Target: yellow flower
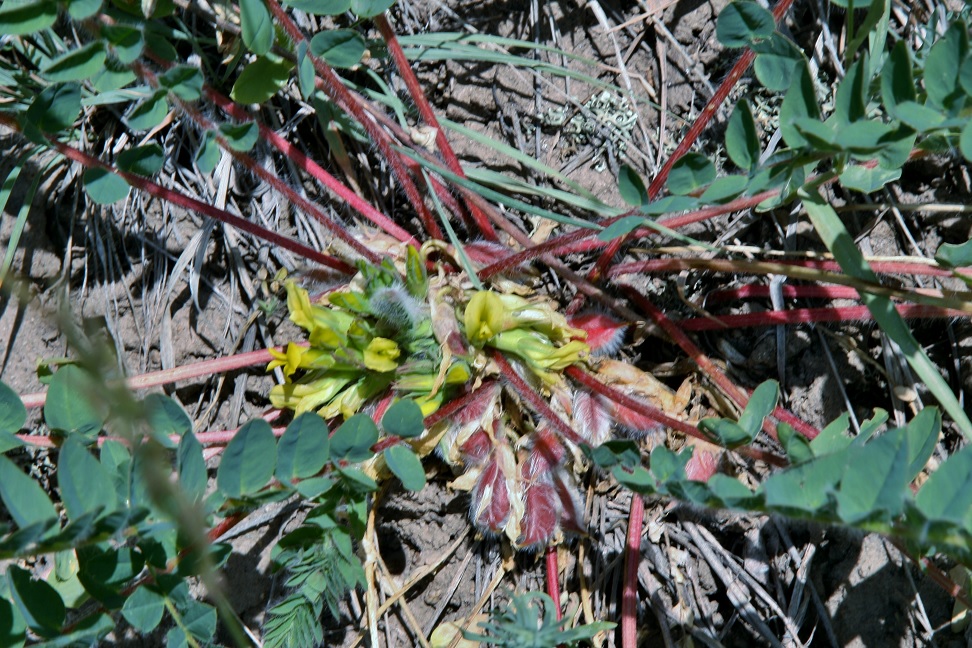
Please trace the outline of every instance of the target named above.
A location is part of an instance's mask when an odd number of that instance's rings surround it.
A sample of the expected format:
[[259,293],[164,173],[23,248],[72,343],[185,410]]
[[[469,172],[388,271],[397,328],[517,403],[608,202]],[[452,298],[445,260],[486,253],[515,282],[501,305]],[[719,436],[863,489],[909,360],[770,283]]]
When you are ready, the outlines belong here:
[[466,307],[464,316],[465,322],[466,335],[470,342],[477,346],[481,346],[497,334],[502,331],[506,317],[506,310],[500,296],[490,291],[478,291],[472,297]]
[[334,360],[331,352],[311,348],[290,342],[284,353],[272,348],[268,350],[274,359],[268,364],[267,371],[270,371],[277,367],[284,367],[284,375],[289,379],[297,369],[328,369],[334,365]]
[[298,382],[274,386],[270,393],[270,400],[273,406],[279,409],[287,408],[294,410],[297,415],[305,412],[312,411],[328,403],[352,380],[352,376],[344,375],[330,375],[304,382],[305,378]]
[[307,291],[290,281],[285,284],[288,296],[287,303],[291,321],[308,331],[311,346],[337,348],[347,343],[347,333],[355,317],[349,313],[331,308],[325,308],[311,304]]
[[498,334],[491,342],[491,346],[515,355],[523,359],[529,368],[547,383],[552,384],[558,380],[558,372],[586,358],[590,349],[585,343],[575,340],[561,346],[556,346],[545,336],[539,332],[522,329],[515,329]]
[[397,344],[392,340],[380,337],[374,337],[368,345],[363,354],[365,367],[373,371],[386,372],[395,370],[398,365],[396,361],[401,352]]

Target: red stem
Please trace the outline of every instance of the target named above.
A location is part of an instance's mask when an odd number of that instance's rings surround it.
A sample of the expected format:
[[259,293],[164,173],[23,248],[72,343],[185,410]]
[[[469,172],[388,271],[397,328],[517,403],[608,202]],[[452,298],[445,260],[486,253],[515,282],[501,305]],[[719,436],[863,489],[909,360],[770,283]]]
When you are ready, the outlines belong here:
[[[720,316],[709,318],[702,317],[684,319],[673,322],[679,329],[687,331],[704,331],[815,322],[862,321],[873,319],[866,306],[845,307],[806,308]],[[927,305],[899,305],[894,306],[903,317],[912,319],[954,317],[970,317],[966,312]]]
[[[728,97],[732,90],[755,59],[756,53],[748,48],[740,57],[677,146],[675,150],[668,158],[662,168],[649,185],[647,192],[649,199],[654,199],[660,192],[674,164],[690,149],[714,116],[721,105]],[[614,240],[608,249],[599,258],[590,278],[594,281],[605,272],[611,260],[630,235]],[[774,20],[778,24],[794,0],[781,0],[773,9]]]
[[[783,297],[787,299],[844,299],[859,300],[859,294],[855,288],[840,286],[792,285],[783,285],[781,289]],[[714,291],[706,295],[705,304],[725,302],[733,302],[748,299],[765,299],[770,298],[770,287],[765,285],[750,284],[731,289]]]
[[546,584],[548,594],[552,600],[556,613],[556,617],[559,622],[562,618],[559,581],[559,572],[557,551],[557,547],[553,546],[547,546],[545,550]]
[[586,445],[587,441],[571,429],[550,407],[540,396],[513,368],[501,352],[493,349],[491,356],[505,378],[510,382],[517,394],[527,402],[541,418],[547,421],[561,436],[577,446]]
[[[393,60],[424,122],[436,130],[436,144],[448,168],[457,175],[465,179],[465,174],[428,100],[403,51],[392,27],[383,13],[373,18],[387,45]],[[485,215],[475,204],[467,203],[471,215],[479,229],[482,236],[491,241],[498,240],[495,230]]]
[[[566,375],[585,386],[592,391],[606,397],[619,404],[656,421],[667,427],[678,430],[684,434],[713,444],[713,439],[706,435],[690,424],[670,417],[657,408],[630,396],[621,391],[598,380],[592,375],[575,366],[570,366],[565,371]],[[785,459],[775,454],[750,447],[744,446],[733,450],[741,454],[762,461],[769,464],[782,466],[788,464]]]
[[644,520],[644,502],[640,494],[632,492],[628,528],[625,549],[625,569],[622,595],[621,618],[621,642],[622,648],[637,648],[638,569],[640,564],[641,554],[641,537]]
[[[130,378],[125,381],[128,388],[135,391],[148,388],[215,374],[222,373],[256,365],[269,363],[272,359],[269,350],[257,350],[255,351],[198,362],[171,369],[147,373]],[[46,400],[46,391],[24,395],[21,399],[27,409],[31,409],[43,406]]]
[[[426,206],[421,195],[399,156],[392,146],[386,133],[371,119],[327,63],[308,52],[307,56],[312,63],[323,84],[324,91],[358,122],[365,129],[373,143],[377,146],[382,156],[388,163],[411,204],[417,211],[429,235],[438,239],[443,239],[442,232]],[[278,23],[295,43],[305,42],[306,38],[300,29],[283,9],[276,0],[265,0],[267,6]]]

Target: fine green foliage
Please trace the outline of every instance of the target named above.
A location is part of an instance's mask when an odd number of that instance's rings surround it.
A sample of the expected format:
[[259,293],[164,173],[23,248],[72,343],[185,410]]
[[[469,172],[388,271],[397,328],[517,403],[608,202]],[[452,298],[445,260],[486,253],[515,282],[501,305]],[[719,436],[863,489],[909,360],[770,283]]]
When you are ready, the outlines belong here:
[[556,608],[551,598],[546,593],[532,592],[513,597],[507,609],[494,611],[491,620],[479,624],[485,634],[464,631],[463,635],[467,640],[479,641],[485,644],[515,648],[536,648],[548,646],[576,646],[591,639],[599,633],[611,630],[615,627],[614,623],[604,621],[567,628],[570,619],[557,620]]

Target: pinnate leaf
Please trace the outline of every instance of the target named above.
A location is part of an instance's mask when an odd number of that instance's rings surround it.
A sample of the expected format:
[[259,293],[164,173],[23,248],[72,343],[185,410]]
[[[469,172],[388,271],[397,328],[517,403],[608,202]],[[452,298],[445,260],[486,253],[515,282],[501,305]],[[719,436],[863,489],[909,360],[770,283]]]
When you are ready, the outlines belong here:
[[351,68],[359,63],[366,49],[364,38],[356,31],[347,29],[321,31],[310,40],[310,53],[322,58],[331,66],[337,68]]
[[76,436],[71,436],[63,443],[58,460],[58,482],[60,494],[69,518],[74,520],[82,515],[100,510],[104,513],[112,512],[117,505],[116,492],[110,476],[105,468],[84,446]]
[[716,178],[716,170],[714,165],[708,157],[699,153],[688,153],[674,163],[667,181],[667,186],[670,192],[677,195],[684,195],[706,186]]
[[72,50],[55,58],[47,65],[42,68],[41,72],[47,79],[55,83],[62,82],[81,81],[89,78],[102,69],[104,66],[107,55],[104,45],[101,41],[96,41],[76,50]]
[[726,6],[719,15],[717,21],[716,36],[720,43],[727,47],[734,48],[745,47],[758,40],[769,38],[775,30],[775,22],[771,13],[755,2],[747,0],[738,0]]
[[407,490],[418,491],[425,487],[426,481],[425,471],[420,460],[408,446],[402,445],[393,445],[383,451],[384,458],[391,472],[401,480],[402,484]]
[[244,424],[237,432],[224,451],[217,473],[217,487],[227,496],[233,498],[251,494],[266,485],[273,475],[276,461],[276,444],[270,425],[262,419],[255,419]]
[[420,436],[424,431],[424,420],[421,409],[412,399],[401,399],[392,404],[382,418],[382,426],[386,434],[393,435],[403,438],[412,438]]
[[276,470],[276,476],[283,484],[288,484],[295,479],[303,479],[316,474],[323,468],[329,457],[329,442],[327,426],[317,413],[309,412],[298,416],[290,423],[279,441],[277,450],[278,454]]
[[760,144],[752,111],[747,101],[742,99],[735,107],[728,122],[725,135],[726,151],[730,159],[742,170],[751,171],[758,164],[760,153]]
[[10,596],[29,628],[41,636],[50,638],[57,635],[65,620],[66,608],[59,594],[46,582],[32,579],[29,572],[13,564],[7,567],[7,580]]
[[378,441],[379,431],[373,420],[365,414],[356,414],[344,422],[333,434],[330,441],[330,454],[333,459],[339,459],[352,463],[358,463],[369,460],[374,454],[370,448]]
[[270,13],[262,0],[241,0],[239,4],[240,8],[241,33],[244,43],[249,50],[258,56],[263,56],[269,51],[273,44],[274,38],[274,28]]

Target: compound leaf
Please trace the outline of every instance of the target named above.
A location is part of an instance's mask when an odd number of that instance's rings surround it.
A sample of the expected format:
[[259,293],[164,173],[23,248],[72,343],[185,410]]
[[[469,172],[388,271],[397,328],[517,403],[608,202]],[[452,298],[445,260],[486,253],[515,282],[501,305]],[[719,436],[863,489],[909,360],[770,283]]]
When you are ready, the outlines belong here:
[[57,472],[59,489],[63,503],[70,519],[74,520],[82,515],[100,510],[104,513],[112,512],[117,506],[116,492],[110,476],[105,468],[84,446],[76,436],[71,436],[63,444],[59,455]]
[[278,454],[276,470],[276,475],[279,481],[288,485],[295,479],[303,479],[317,474],[329,459],[329,442],[327,426],[318,414],[312,412],[308,412],[298,416],[290,423],[279,441],[277,449]]
[[344,422],[333,434],[330,441],[330,454],[333,459],[339,459],[354,463],[358,463],[370,459],[373,455],[371,448],[377,441],[379,436],[378,428],[370,417],[365,414],[356,414]]
[[273,475],[276,461],[276,444],[270,425],[262,419],[256,419],[248,422],[239,429],[224,451],[217,473],[217,487],[228,497],[238,497],[254,493],[265,485]]
[[357,31],[346,29],[339,29],[320,32],[310,40],[310,52],[316,56],[323,58],[330,66],[337,68],[351,68],[359,63],[367,48],[364,39]]
[[274,39],[274,25],[269,11],[262,0],[241,0],[239,4],[240,9],[241,34],[244,43],[249,50],[258,56],[265,56],[272,46]]
[[773,15],[767,10],[755,2],[743,0],[730,3],[724,8],[717,19],[716,34],[717,38],[724,46],[732,48],[746,47],[758,40],[769,38],[774,32],[776,27]]
[[381,423],[386,434],[393,435],[403,438],[412,438],[420,436],[424,431],[425,427],[421,409],[412,399],[401,399],[392,404],[382,418]]
[[407,490],[418,491],[425,487],[426,481],[425,471],[419,458],[410,448],[404,445],[393,445],[383,451],[384,458],[391,472],[401,480],[402,484]]

